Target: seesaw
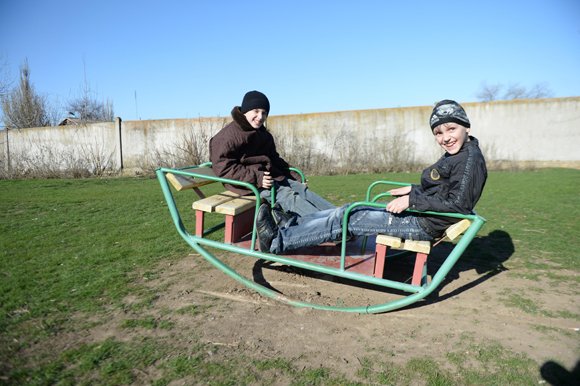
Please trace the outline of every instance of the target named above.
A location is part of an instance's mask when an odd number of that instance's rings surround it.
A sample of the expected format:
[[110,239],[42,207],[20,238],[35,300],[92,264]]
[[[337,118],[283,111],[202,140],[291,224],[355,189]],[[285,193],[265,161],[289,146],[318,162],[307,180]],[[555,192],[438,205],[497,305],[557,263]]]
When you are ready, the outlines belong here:
[[[265,296],[294,306],[333,311],[361,313],[381,313],[405,307],[422,300],[440,286],[485,222],[484,218],[474,213],[469,215],[453,213],[423,212],[432,215],[452,217],[459,220],[446,230],[444,237],[433,242],[406,240],[386,235],[371,236],[349,240],[346,226],[350,212],[358,206],[386,207],[386,203],[377,201],[388,198],[389,194],[384,192],[373,195],[373,191],[386,186],[404,186],[410,184],[392,181],[376,181],[367,188],[365,200],[349,204],[343,219],[343,233],[341,242],[300,249],[291,254],[277,255],[257,251],[256,219],[261,200],[259,192],[252,184],[218,177],[214,174],[210,162],[199,165],[183,168],[160,168],[155,171],[175,226],[180,236],[198,253],[223,273]],[[381,304],[353,306],[333,306],[290,299],[278,292],[243,276],[210,252],[210,248],[298,268],[307,271],[349,280],[355,283],[374,286],[403,294],[397,298]],[[407,255],[415,261],[411,280],[384,279],[388,258]],[[191,206],[195,213],[195,226],[192,234],[187,228],[175,202],[174,193],[192,190],[198,195]],[[432,250],[443,242],[453,247],[429,281],[427,273],[427,266]],[[236,185],[252,191],[251,195],[241,196],[229,191],[206,195],[204,191],[208,186],[215,183]],[[207,213],[223,215],[223,222],[208,228],[204,225]],[[224,228],[223,242],[206,237]],[[291,168],[296,172],[305,180],[303,173],[299,169]]]

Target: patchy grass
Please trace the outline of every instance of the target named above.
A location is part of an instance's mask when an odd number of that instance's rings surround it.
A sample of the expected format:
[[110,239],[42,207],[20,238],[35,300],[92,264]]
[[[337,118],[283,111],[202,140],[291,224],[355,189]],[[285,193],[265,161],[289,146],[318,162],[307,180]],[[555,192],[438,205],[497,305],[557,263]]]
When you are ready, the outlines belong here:
[[[163,287],[150,288],[143,283],[160,278],[159,264],[178,260],[192,251],[175,233],[158,182],[152,179],[117,178],[113,179],[70,179],[0,181],[0,385],[88,384],[121,385],[152,378],[158,386],[173,382],[219,384],[291,384],[298,385],[415,384],[442,385],[465,384],[484,385],[537,383],[537,364],[520,354],[509,351],[496,342],[487,343],[463,342],[461,348],[442,358],[425,356],[411,358],[405,364],[390,362],[388,357],[369,356],[360,360],[360,368],[353,380],[324,368],[297,367],[291,358],[276,357],[265,360],[224,354],[220,349],[200,342],[194,333],[186,344],[176,339],[178,332],[170,318],[146,315]],[[580,171],[556,169],[522,172],[492,172],[485,193],[477,209],[493,226],[494,251],[518,251],[504,266],[527,280],[542,280],[548,286],[568,291],[578,285],[580,230],[578,219]],[[403,173],[312,177],[308,186],[338,204],[363,199],[365,186],[377,179],[417,182],[420,175]],[[144,334],[122,340],[105,334],[93,343],[74,338],[69,345],[60,343],[69,336],[98,325],[112,312],[119,314],[122,331],[143,330]],[[578,318],[577,312],[551,314],[531,295],[506,291],[502,299],[504,306],[532,314]],[[172,311],[184,317],[203,317],[208,307],[194,305]],[[473,252],[488,256],[491,262],[496,258],[485,245],[475,245]],[[178,205],[186,212],[192,198],[186,192],[179,197]],[[51,346],[51,342],[59,343],[60,352],[54,353],[36,349]],[[149,336],[146,331],[163,331],[161,335]],[[130,305],[122,301],[127,298],[136,299]]]

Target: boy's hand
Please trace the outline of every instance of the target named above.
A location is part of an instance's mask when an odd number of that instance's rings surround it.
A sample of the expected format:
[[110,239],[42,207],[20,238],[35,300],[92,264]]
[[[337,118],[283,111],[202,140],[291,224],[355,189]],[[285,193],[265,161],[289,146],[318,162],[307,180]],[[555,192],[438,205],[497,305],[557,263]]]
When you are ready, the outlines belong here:
[[395,188],[388,191],[392,196],[401,196],[408,195],[410,192],[412,187],[410,186],[404,186],[406,187]]
[[409,195],[405,195],[394,199],[387,204],[386,210],[392,213],[401,213],[409,207]]
[[273,183],[273,179],[270,175],[270,172],[265,171],[264,174],[262,181],[262,187],[265,189],[269,189],[272,187]]

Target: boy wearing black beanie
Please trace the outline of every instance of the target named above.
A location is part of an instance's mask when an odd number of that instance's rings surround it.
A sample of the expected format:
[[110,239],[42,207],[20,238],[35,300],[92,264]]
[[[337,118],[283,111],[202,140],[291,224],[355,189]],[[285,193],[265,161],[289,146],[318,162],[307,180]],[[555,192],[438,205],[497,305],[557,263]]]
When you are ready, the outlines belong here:
[[[218,132],[210,141],[210,158],[214,172],[219,177],[251,183],[259,189],[262,198],[270,201],[271,187],[275,186],[276,197],[274,201],[286,212],[298,216],[302,216],[322,210],[336,207],[307,188],[305,184],[298,182],[299,176],[289,170],[289,165],[277,152],[274,138],[264,125],[267,119],[270,109],[270,103],[265,94],[254,90],[246,93],[243,98],[241,106],[235,106],[231,113],[233,120]],[[239,194],[251,194],[251,191],[236,185],[224,184],[227,189]]]

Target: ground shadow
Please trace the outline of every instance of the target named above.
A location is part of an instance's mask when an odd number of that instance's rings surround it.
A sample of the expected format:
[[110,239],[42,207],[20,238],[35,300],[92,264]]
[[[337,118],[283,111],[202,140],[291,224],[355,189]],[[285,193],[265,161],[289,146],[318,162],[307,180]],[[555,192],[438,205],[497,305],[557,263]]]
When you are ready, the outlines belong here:
[[572,371],[569,371],[559,364],[553,361],[548,361],[541,366],[540,371],[542,378],[552,386],[575,386],[580,384],[580,361],[577,361],[576,365]]
[[[476,286],[501,273],[507,270],[504,264],[515,252],[515,248],[511,236],[506,232],[502,230],[494,230],[486,236],[474,238],[468,247],[455,265],[450,271],[442,283],[427,299],[430,303],[441,301],[457,295]],[[434,275],[444,261],[450,251],[452,246],[448,244],[444,244],[439,248],[435,248],[428,262],[428,274]],[[483,276],[440,297],[440,291],[446,287],[445,286],[458,279],[461,272],[474,270],[479,274]]]
[[[412,308],[442,301],[475,287],[480,284],[506,270],[504,263],[512,256],[515,251],[514,245],[510,235],[502,230],[494,230],[486,236],[474,238],[455,265],[450,271],[440,286],[424,300],[405,308]],[[275,270],[283,272],[299,274],[304,276],[367,289],[395,294],[408,295],[407,293],[371,284],[346,279],[286,265],[281,265],[263,260],[256,260],[252,271],[254,281],[278,293],[283,293],[270,285],[264,276],[263,269]],[[388,262],[388,268],[385,273],[384,278],[399,281],[410,281],[414,261],[412,257],[400,257]],[[428,274],[433,276],[441,266],[453,248],[451,243],[443,243],[433,249],[428,261]],[[441,290],[458,278],[462,272],[474,270],[482,276],[444,295],[440,295]]]
[[[424,305],[437,303],[457,296],[462,293],[477,286],[503,272],[508,270],[503,264],[515,253],[515,248],[511,236],[505,231],[495,229],[486,236],[478,237],[474,238],[457,262],[449,272],[441,284],[428,296],[420,302],[405,307],[405,309],[411,309],[424,306]],[[450,252],[454,245],[447,243],[439,246],[432,251],[428,261],[428,275],[433,276],[441,266]],[[459,278],[461,273],[474,270],[481,276],[476,279],[441,296],[442,290],[448,285]]]

